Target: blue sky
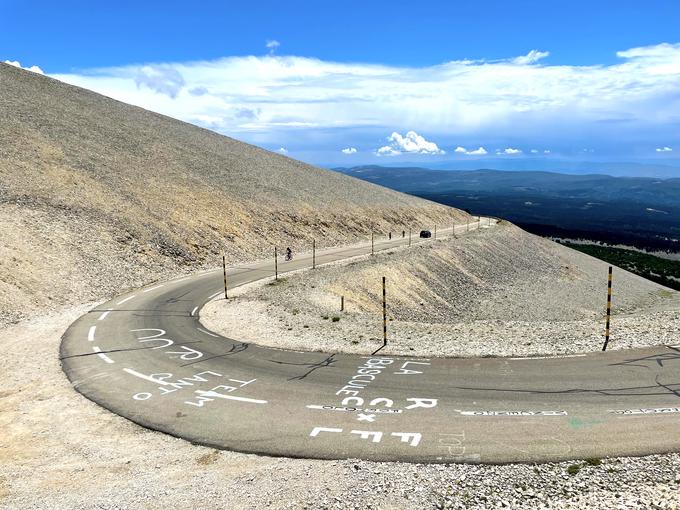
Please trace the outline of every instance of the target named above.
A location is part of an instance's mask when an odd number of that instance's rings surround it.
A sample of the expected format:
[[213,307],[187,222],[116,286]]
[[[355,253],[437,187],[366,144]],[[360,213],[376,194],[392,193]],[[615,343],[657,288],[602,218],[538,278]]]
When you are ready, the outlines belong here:
[[472,2],[298,2],[33,2],[0,0],[0,60],[38,67],[50,76],[314,163],[337,164],[462,161],[500,159],[562,159],[604,161],[650,161],[679,164],[680,136],[680,5],[677,1],[540,2],[536,1]]

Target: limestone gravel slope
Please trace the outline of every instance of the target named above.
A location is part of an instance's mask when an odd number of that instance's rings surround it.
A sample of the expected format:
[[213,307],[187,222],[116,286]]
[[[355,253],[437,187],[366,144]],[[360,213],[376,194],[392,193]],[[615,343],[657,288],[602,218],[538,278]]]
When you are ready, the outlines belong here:
[[465,213],[318,168],[161,115],[116,101],[104,96],[0,63],[0,232],[0,324],[21,319],[43,309],[101,298],[174,272],[217,264],[223,252],[233,261],[260,258],[274,245],[306,247],[314,236],[319,246],[339,244],[405,225],[450,224],[452,219],[463,221]]

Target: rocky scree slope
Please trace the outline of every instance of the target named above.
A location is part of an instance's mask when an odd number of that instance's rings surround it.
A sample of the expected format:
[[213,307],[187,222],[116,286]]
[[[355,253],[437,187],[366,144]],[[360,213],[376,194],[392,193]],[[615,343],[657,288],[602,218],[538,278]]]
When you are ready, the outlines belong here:
[[195,126],[141,109],[37,74],[0,63],[0,228],[3,240],[0,246],[0,325],[27,317],[38,311],[107,297],[126,288],[138,286],[173,273],[218,265],[224,252],[232,263],[269,256],[273,245],[308,249],[313,236],[321,247],[364,239],[370,232],[466,221],[468,216],[463,212],[314,167]]

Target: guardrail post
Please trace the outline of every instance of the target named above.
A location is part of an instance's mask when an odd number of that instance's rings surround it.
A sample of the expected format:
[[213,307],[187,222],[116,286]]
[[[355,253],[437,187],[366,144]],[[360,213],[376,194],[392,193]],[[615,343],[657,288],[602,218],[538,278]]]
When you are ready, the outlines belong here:
[[607,302],[606,317],[605,338],[605,342],[603,346],[602,351],[606,351],[609,342],[610,334],[610,326],[611,308],[612,290],[613,270],[612,266],[609,266],[608,273],[608,281]]

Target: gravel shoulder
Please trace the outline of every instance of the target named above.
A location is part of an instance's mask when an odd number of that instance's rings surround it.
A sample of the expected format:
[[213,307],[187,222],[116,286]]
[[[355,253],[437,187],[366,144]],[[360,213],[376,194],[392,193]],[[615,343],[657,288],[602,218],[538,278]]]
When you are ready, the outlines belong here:
[[[230,300],[216,299],[201,309],[201,319],[205,326],[228,337],[253,343],[298,350],[362,353],[371,352],[382,344],[381,277],[387,276],[389,342],[385,354],[432,356],[526,356],[576,353],[600,350],[603,340],[607,265],[599,260],[532,235],[506,222],[496,227],[408,248],[400,248],[285,276],[276,286],[267,279],[235,289]],[[680,342],[680,294],[618,268],[615,272],[611,348],[618,349]],[[345,310],[340,312],[340,296],[345,296]]]
[[0,410],[0,509],[49,509],[192,508],[359,509],[486,508],[503,505],[507,508],[603,509],[616,508],[677,508],[680,503],[680,455],[674,454],[641,458],[605,459],[599,461],[525,465],[484,466],[478,465],[420,465],[355,461],[319,461],[261,457],[211,449],[142,428],[103,409],[73,391],[60,368],[58,357],[60,337],[71,322],[96,304],[90,302],[0,330],[3,348],[0,365],[3,375]]

